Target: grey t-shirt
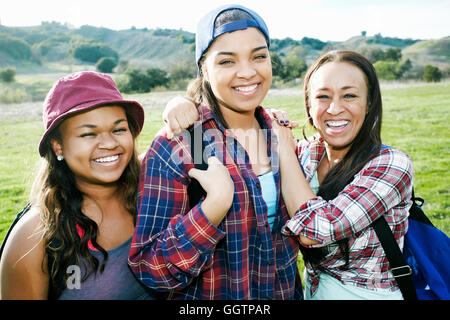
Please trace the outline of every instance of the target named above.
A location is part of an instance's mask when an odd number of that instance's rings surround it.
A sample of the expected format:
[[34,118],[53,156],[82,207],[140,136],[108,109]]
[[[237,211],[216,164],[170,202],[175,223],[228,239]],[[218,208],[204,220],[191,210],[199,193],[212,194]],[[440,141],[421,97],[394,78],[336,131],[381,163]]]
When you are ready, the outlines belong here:
[[[148,288],[137,280],[128,266],[128,258],[131,242],[131,238],[117,247],[108,251],[108,258],[103,272],[92,273],[84,282],[80,281],[87,272],[88,263],[84,260],[81,266],[71,266],[69,278],[67,281],[67,287],[62,293],[59,299],[64,300],[155,300],[157,295],[156,292]],[[90,249],[91,253],[100,261],[100,266],[103,261],[103,256],[101,252]]]

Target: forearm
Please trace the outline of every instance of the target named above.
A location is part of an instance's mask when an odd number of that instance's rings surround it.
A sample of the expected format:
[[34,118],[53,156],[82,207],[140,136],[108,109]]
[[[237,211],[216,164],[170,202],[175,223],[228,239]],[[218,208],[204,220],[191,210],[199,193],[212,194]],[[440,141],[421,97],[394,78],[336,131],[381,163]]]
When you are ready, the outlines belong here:
[[340,192],[336,198],[327,201],[318,196],[301,206],[295,215],[286,225],[287,229],[295,235],[304,236],[317,241],[322,246],[353,236],[366,229],[379,217],[389,212],[392,219],[397,219],[399,223],[407,217],[409,207],[408,203],[411,196],[411,189],[413,173],[411,163],[407,157],[397,152],[390,152],[377,157],[372,160],[354,177],[353,181]]
[[207,196],[201,204],[201,208],[207,218],[213,225],[217,227],[222,221],[225,217],[228,211],[228,209],[224,209],[223,206],[219,206],[218,203],[222,203],[221,197],[217,197],[217,201],[211,196]]
[[[132,248],[130,252],[130,267],[139,279],[150,288],[163,291],[186,287],[190,283],[212,264],[213,254],[218,241],[224,237],[224,233],[214,227],[207,219],[199,208],[201,206],[197,206],[185,215],[180,214],[172,218],[167,226],[162,232],[150,231],[150,235],[142,235],[136,234],[133,238]],[[144,229],[138,224],[138,229]]]
[[287,209],[290,216],[293,217],[301,205],[302,205],[309,200],[315,197],[302,171],[296,153],[291,149],[285,149],[280,151],[280,163],[281,183],[281,187],[283,198],[286,204]]

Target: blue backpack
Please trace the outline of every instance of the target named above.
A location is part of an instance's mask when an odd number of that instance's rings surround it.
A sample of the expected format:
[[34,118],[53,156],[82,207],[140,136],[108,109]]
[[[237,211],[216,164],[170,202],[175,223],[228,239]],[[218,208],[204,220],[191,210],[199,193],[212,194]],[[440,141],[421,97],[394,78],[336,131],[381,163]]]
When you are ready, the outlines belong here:
[[[415,197],[413,188],[412,197],[412,205],[409,211],[408,225],[408,230],[404,239],[404,248],[402,253],[384,217],[379,218],[372,224],[382,245],[391,266],[391,271],[399,286],[405,300],[450,300],[450,238],[440,230],[436,228],[426,216],[422,209],[424,201],[421,197]],[[388,148],[386,145],[382,148]]]

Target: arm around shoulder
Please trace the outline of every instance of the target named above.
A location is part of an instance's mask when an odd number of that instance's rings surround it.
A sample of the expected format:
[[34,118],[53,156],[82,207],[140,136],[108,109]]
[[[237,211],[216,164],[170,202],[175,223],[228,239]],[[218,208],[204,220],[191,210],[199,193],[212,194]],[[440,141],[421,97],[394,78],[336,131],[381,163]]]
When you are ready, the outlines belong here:
[[0,263],[0,299],[25,300],[43,300],[48,298],[48,290],[49,278],[47,273],[46,266],[43,262],[45,253],[44,242],[42,238],[43,227],[38,210],[32,208],[18,223],[12,231],[5,246]]

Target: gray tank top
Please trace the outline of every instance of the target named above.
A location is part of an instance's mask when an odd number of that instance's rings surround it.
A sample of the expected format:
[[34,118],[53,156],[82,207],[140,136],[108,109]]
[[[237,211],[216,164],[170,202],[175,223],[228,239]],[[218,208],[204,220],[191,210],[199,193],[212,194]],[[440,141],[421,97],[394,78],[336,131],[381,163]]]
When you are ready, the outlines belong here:
[[[103,272],[92,273],[84,282],[80,281],[86,273],[87,262],[85,260],[82,266],[73,266],[68,270],[69,278],[67,281],[67,287],[62,293],[59,299],[64,300],[155,300],[157,296],[156,292],[148,288],[137,280],[128,266],[128,256],[132,238],[113,249],[108,251],[108,258]],[[98,251],[90,250],[93,255],[100,261],[100,266],[104,256]]]

